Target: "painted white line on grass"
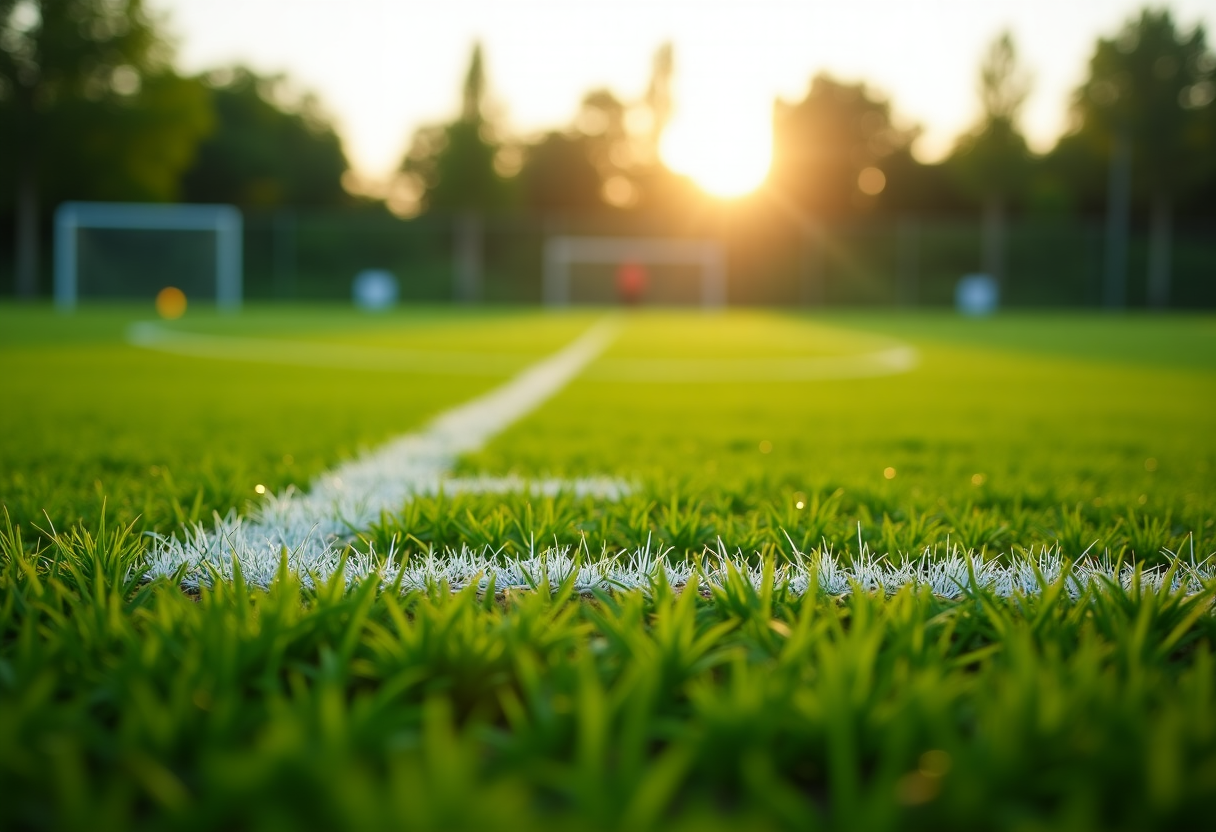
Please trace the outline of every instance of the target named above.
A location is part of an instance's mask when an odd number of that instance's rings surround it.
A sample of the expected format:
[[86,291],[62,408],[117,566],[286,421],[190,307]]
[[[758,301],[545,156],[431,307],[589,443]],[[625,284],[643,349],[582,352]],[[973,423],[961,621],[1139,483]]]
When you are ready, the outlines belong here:
[[382,562],[361,557],[348,568],[367,570],[356,574],[356,579],[375,573],[386,586],[398,585],[406,592],[446,584],[455,592],[474,584],[481,591],[529,590],[547,585],[554,590],[568,580],[577,593],[636,589],[653,590],[660,581],[678,590],[695,584],[702,590],[725,587],[730,581],[741,581],[758,591],[779,590],[797,598],[813,590],[838,597],[858,592],[893,594],[908,586],[923,587],[943,598],[958,598],[981,590],[1002,597],[1037,595],[1058,582],[1074,601],[1089,593],[1103,593],[1114,587],[1145,592],[1198,593],[1210,588],[1216,576],[1211,557],[1200,562],[1166,551],[1168,563],[1148,568],[1129,562],[1115,563],[1108,557],[1067,559],[1057,546],[1007,555],[1005,562],[954,546],[928,547],[918,555],[894,558],[875,556],[863,542],[859,553],[845,560],[828,549],[803,553],[794,548],[787,562],[766,568],[760,555],[748,558],[740,551],[730,554],[720,542],[715,550],[707,549],[699,562],[670,558],[647,545],[631,553],[595,555],[569,547],[552,547],[535,556],[502,558],[492,551],[451,551],[398,562],[391,552]]
[[517,487],[542,493],[570,492],[576,495],[618,499],[630,486],[618,480],[595,478],[568,482],[542,481],[532,486],[517,478],[447,479],[459,456],[477,450],[493,437],[553,396],[609,345],[619,331],[619,321],[610,318],[601,320],[571,344],[484,395],[439,415],[421,431],[406,435],[318,477],[306,495],[293,492],[270,496],[252,519],[232,515],[217,520],[213,531],[198,526],[183,539],[159,538],[147,561],[152,575],[169,575],[184,567],[188,583],[206,579],[210,573],[230,574],[234,557],[249,582],[265,585],[277,571],[285,551],[292,570],[301,574],[330,575],[339,565],[345,540],[371,526],[385,512],[398,511],[414,496],[454,491],[502,493]]
[[918,364],[918,354],[911,346],[901,345],[873,352],[854,355],[748,359],[605,359],[588,373],[588,377],[599,380],[665,384],[680,383],[811,381],[878,377],[908,372]]
[[[175,355],[293,366],[436,375],[503,376],[519,371],[523,358],[490,353],[450,352],[195,333],[169,329],[153,321],[132,323],[125,336],[131,345]],[[673,384],[794,382],[879,377],[909,372],[918,365],[918,352],[910,346],[893,341],[890,346],[862,354],[757,358],[695,358],[691,359],[607,358],[588,371],[588,378],[607,381]]]
[[517,372],[527,358],[498,354],[431,351],[295,340],[195,333],[169,329],[151,320],[131,324],[126,331],[126,340],[131,345],[173,355],[292,366],[437,375],[503,376]]
[[[474,585],[480,592],[530,591],[548,586],[552,592],[568,581],[575,592],[654,590],[660,582],[680,591],[695,585],[705,592],[739,580],[759,592],[779,591],[795,599],[813,591],[844,597],[855,592],[893,594],[907,587],[924,588],[940,597],[955,599],[981,591],[1001,597],[1036,596],[1058,583],[1073,601],[1118,587],[1127,592],[1195,594],[1211,590],[1216,577],[1211,556],[1202,561],[1165,551],[1167,563],[1147,568],[1132,562],[1115,563],[1108,557],[1067,558],[1058,547],[1044,547],[990,558],[956,546],[929,547],[915,556],[875,556],[864,544],[859,554],[841,558],[828,549],[804,553],[795,549],[786,562],[766,568],[760,555],[728,554],[721,544],[698,560],[674,559],[647,544],[635,551],[595,554],[569,546],[548,547],[525,556],[505,556],[489,547],[478,551],[467,547],[417,555],[402,563],[394,551],[380,553],[333,546],[308,550],[307,563],[299,551],[287,553],[285,566],[308,587],[329,581],[340,570],[347,585],[373,577],[384,587],[396,587],[405,592],[446,585],[453,593]],[[279,549],[233,547],[233,539],[248,540],[239,520],[229,520],[227,529],[207,533],[200,528],[190,541],[163,540],[150,574],[167,576],[183,565],[182,585],[193,588],[234,578],[234,553],[245,582],[267,588],[279,575],[285,560]]]

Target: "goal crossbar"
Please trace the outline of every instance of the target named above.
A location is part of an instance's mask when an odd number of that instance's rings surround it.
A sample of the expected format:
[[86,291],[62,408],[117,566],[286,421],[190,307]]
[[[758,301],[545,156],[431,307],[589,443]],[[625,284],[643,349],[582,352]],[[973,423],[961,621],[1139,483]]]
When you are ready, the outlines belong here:
[[56,306],[62,309],[75,308],[78,292],[78,232],[81,228],[144,231],[149,230],[210,231],[216,233],[216,303],[219,308],[234,309],[240,307],[242,296],[242,217],[239,209],[229,205],[182,205],[87,202],[67,202],[59,205],[54,218],[54,296]]
[[546,305],[568,305],[570,301],[570,268],[572,264],[620,264],[630,262],[653,264],[695,264],[700,266],[702,274],[701,299],[704,307],[724,306],[726,293],[726,266],[721,245],[716,240],[625,237],[552,236],[545,241],[544,254],[543,293]]

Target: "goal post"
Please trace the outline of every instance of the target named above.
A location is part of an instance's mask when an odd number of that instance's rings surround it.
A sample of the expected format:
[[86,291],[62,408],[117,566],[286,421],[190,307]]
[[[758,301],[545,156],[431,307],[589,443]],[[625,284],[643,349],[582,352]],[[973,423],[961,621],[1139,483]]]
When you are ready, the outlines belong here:
[[79,232],[83,229],[106,229],[122,231],[201,231],[215,233],[215,300],[218,308],[232,310],[240,307],[243,293],[242,260],[242,217],[238,208],[228,205],[67,202],[59,205],[54,218],[54,301],[59,309],[72,309],[77,305],[79,293]]
[[561,306],[570,304],[571,266],[575,264],[618,265],[629,263],[663,265],[695,265],[700,267],[702,305],[707,308],[719,308],[726,302],[726,264],[721,244],[717,240],[636,237],[550,236],[544,243],[543,296],[546,305]]

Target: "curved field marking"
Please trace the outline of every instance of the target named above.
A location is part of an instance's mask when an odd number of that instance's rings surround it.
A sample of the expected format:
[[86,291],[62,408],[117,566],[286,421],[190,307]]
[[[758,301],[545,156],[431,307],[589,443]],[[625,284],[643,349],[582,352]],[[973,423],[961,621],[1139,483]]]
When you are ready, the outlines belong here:
[[[177,355],[299,366],[441,375],[504,376],[519,370],[522,359],[491,353],[444,352],[238,336],[222,336],[170,330],[154,322],[137,322],[127,329],[126,340],[134,346]],[[591,380],[639,383],[717,383],[807,381],[878,377],[909,372],[917,366],[919,358],[914,347],[889,341],[889,346],[871,352],[849,355],[762,358],[668,359],[603,358],[585,374]]]
[[254,337],[203,334],[170,330],[150,320],[129,325],[125,338],[130,345],[161,352],[182,356],[297,366],[439,375],[498,376],[511,375],[527,364],[528,357],[513,357],[490,353],[443,352]]
[[616,499],[631,488],[626,482],[604,478],[528,483],[517,478],[452,479],[448,477],[460,455],[480,449],[487,441],[549,399],[606,349],[619,332],[619,320],[609,317],[598,322],[565,348],[528,368],[504,384],[468,402],[442,413],[418,432],[406,434],[361,457],[346,462],[317,477],[306,495],[292,491],[268,497],[251,520],[232,515],[217,520],[214,532],[197,527],[182,540],[160,537],[147,562],[152,575],[171,575],[184,564],[190,574],[204,574],[213,569],[230,574],[234,557],[249,580],[263,583],[277,572],[283,553],[288,551],[291,568],[303,575],[333,572],[341,558],[342,541],[371,526],[385,511],[396,511],[416,495],[461,491],[498,493],[518,489],[552,493],[566,491],[579,495]]
[[916,367],[919,358],[916,350],[909,346],[901,345],[857,355],[752,359],[601,359],[586,376],[597,380],[639,383],[686,383],[807,381],[878,377],[908,372]]

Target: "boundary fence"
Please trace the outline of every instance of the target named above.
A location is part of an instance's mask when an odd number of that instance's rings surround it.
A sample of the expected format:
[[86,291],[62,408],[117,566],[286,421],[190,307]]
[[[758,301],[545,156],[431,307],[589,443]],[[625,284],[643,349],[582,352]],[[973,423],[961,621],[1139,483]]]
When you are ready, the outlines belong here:
[[[983,235],[979,218],[906,217],[845,223],[795,224],[771,217],[718,219],[681,225],[643,217],[515,217],[425,216],[403,221],[387,214],[286,210],[270,213],[244,213],[244,297],[249,300],[348,301],[354,275],[367,268],[387,269],[399,279],[402,303],[469,302],[535,304],[542,303],[545,242],[558,235],[644,236],[720,240],[725,257],[725,299],[731,305],[814,306],[949,306],[960,277],[981,270]],[[1006,227],[1002,306],[1020,308],[1081,308],[1101,306],[1104,258],[1104,225],[1101,219],[1026,219],[1013,220]],[[1179,221],[1172,238],[1169,308],[1216,309],[1216,221]],[[1147,228],[1132,229],[1127,262],[1127,307],[1145,307],[1149,251]],[[649,298],[653,302],[700,304],[696,281],[681,273],[682,265],[652,266],[656,285],[670,287]],[[0,222],[0,298],[13,295],[11,231]],[[578,285],[612,285],[613,264],[582,265]],[[50,296],[52,259],[49,230],[42,265],[41,295]],[[611,301],[611,290],[572,296],[573,303]]]

